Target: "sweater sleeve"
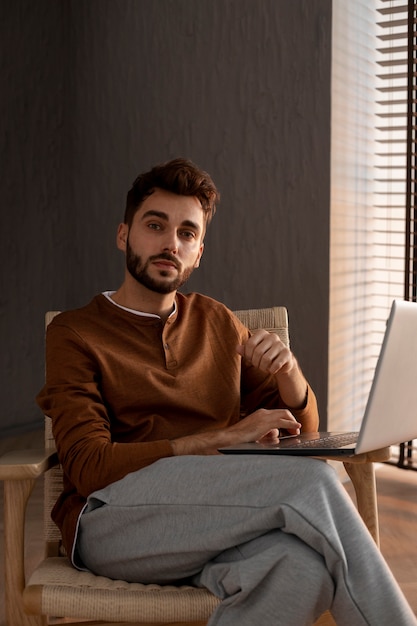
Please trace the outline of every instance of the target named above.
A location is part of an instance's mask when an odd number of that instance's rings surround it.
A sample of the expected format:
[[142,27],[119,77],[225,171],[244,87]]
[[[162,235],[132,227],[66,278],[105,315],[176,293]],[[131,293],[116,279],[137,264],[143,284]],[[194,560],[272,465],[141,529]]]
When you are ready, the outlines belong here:
[[60,461],[63,467],[64,473],[80,495],[86,497],[92,492],[120,479],[130,472],[135,471],[163,457],[172,456],[172,447],[168,440],[145,442],[119,443],[112,440],[110,417],[100,389],[100,369],[93,353],[80,336],[74,330],[61,324],[52,322],[48,328],[46,342],[46,383],[37,397],[37,402],[44,413],[52,419],[53,432]]

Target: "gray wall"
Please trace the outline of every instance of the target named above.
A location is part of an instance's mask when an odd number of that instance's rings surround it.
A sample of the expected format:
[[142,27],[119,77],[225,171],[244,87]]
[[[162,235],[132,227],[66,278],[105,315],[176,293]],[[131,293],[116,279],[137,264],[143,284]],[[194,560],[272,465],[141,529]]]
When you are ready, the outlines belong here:
[[326,419],[329,262],[331,0],[0,0],[2,53],[1,142],[2,195],[1,230],[2,283],[0,305],[2,341],[1,375],[3,404],[0,421],[0,435],[35,427],[42,419],[33,399],[43,379],[43,311],[83,305],[98,291],[119,286],[124,262],[114,243],[116,227],[122,217],[126,193],[136,175],[153,164],[180,155],[193,159],[212,174],[222,193],[222,202],[207,236],[202,266],[189,281],[186,290],[196,290],[222,300],[233,309],[285,303],[289,308],[293,348],[318,395],[324,424]]

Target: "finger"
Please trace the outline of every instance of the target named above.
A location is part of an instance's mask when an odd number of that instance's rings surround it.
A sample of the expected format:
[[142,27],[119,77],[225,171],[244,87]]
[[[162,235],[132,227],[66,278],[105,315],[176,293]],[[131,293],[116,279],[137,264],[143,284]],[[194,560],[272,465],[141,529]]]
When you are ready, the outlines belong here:
[[258,360],[261,357],[257,356],[255,357],[255,351],[257,355],[262,355],[265,350],[269,348],[270,342],[270,333],[262,329],[259,329],[253,333],[245,343],[240,347],[239,352],[246,359],[255,365],[254,361],[254,357]]
[[277,429],[273,429],[257,440],[257,442],[262,443],[275,443],[273,444],[279,443],[279,430]]
[[281,343],[270,348],[263,356],[258,366],[259,368],[272,374],[280,372],[284,373],[290,371],[294,364],[294,357],[289,348],[288,348]]
[[282,357],[282,355],[280,351],[277,352],[277,346],[272,346],[264,352],[259,352],[259,354],[255,351],[253,357],[253,364],[257,366],[261,370],[271,373],[276,373],[281,368],[285,361]]
[[289,428],[287,429],[286,429],[290,435],[299,435],[301,431],[301,429],[299,428]]
[[278,439],[279,435],[279,429],[277,428],[273,428],[260,438],[263,439]]
[[[262,335],[260,334],[253,337],[254,341],[245,347],[245,357],[248,358],[248,353],[250,360],[254,366],[269,373],[274,374],[283,369],[291,363],[292,353],[275,334],[269,333],[266,331],[262,331]],[[253,351],[249,354],[249,349]]]
[[270,409],[265,411],[265,425],[268,430],[267,432],[274,429],[296,430],[301,428],[301,423],[297,421],[291,411],[287,409]]
[[[290,431],[294,431],[293,435],[294,434],[299,434],[302,425],[294,419],[288,419],[282,418],[280,421],[279,427],[280,429],[284,429],[290,432]],[[297,431],[299,432],[294,432]]]

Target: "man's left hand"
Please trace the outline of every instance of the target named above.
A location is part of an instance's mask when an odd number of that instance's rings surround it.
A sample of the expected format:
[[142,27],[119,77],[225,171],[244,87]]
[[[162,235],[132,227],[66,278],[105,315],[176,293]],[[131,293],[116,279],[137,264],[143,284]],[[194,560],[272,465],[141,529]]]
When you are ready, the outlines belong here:
[[255,331],[245,344],[237,346],[237,352],[251,364],[260,369],[271,374],[281,373],[284,374],[289,374],[292,369],[296,366],[296,361],[291,351],[281,340],[275,333],[271,333],[262,329]]

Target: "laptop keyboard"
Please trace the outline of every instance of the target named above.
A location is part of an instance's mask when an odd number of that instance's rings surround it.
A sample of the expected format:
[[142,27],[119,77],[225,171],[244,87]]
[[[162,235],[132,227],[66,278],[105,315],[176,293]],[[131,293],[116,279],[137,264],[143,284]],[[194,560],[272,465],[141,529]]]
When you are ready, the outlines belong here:
[[358,432],[348,432],[328,436],[324,436],[318,439],[310,440],[312,441],[299,442],[292,445],[288,445],[285,447],[304,448],[322,448],[335,449],[356,442],[358,436]]

